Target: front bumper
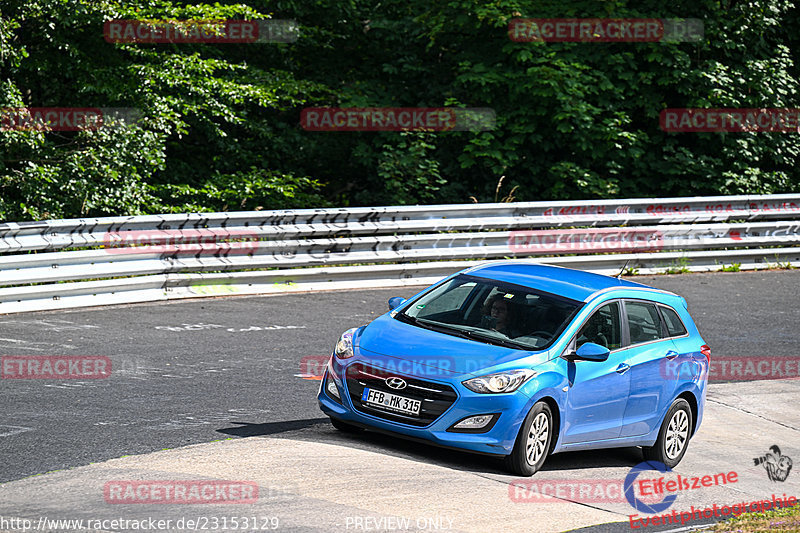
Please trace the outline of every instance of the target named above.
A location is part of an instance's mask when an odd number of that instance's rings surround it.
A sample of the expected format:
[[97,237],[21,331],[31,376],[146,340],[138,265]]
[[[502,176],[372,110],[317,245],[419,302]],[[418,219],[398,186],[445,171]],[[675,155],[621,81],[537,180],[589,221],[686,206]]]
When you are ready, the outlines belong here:
[[[409,423],[388,419],[392,414],[386,412],[385,417],[371,409],[367,412],[358,399],[358,394],[353,398],[347,384],[348,367],[362,362],[357,357],[343,362],[333,356],[322,381],[318,396],[320,408],[327,415],[355,425],[402,436],[414,440],[422,440],[436,445],[490,455],[507,455],[511,453],[524,416],[532,406],[531,399],[519,391],[512,393],[491,395],[474,393],[462,385],[460,381],[470,376],[446,375],[442,372],[435,378],[395,373],[391,374],[410,380],[422,380],[447,387],[455,391],[456,398],[448,408],[430,423],[422,427]],[[464,433],[447,430],[468,416],[498,413],[495,423],[482,433]],[[338,401],[326,391],[329,379],[336,381],[340,396]],[[372,368],[380,368],[380,362],[370,361]]]

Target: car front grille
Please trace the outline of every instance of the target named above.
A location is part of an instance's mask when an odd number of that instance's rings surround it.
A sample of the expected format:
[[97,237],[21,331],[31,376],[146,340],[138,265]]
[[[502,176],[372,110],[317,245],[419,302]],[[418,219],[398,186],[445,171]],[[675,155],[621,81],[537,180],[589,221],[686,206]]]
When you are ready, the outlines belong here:
[[[384,419],[420,427],[428,426],[446,411],[457,399],[457,395],[453,388],[444,384],[426,381],[360,363],[354,363],[347,368],[346,375],[347,390],[353,404],[358,411]],[[363,391],[366,387],[373,389],[421,401],[420,415],[416,416],[393,412],[362,403],[361,399]],[[406,381],[407,385],[403,390],[396,390],[388,387],[385,380],[390,377],[399,377]]]

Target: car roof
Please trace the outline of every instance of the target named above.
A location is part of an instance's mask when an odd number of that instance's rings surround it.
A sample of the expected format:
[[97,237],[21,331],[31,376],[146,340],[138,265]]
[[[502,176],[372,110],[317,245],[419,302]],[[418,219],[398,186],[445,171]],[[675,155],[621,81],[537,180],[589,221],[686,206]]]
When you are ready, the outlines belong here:
[[493,279],[563,296],[578,301],[586,302],[598,293],[612,291],[616,289],[622,290],[629,289],[640,289],[673,295],[671,293],[642,284],[609,276],[529,261],[517,260],[486,263],[469,269],[463,272],[475,276]]

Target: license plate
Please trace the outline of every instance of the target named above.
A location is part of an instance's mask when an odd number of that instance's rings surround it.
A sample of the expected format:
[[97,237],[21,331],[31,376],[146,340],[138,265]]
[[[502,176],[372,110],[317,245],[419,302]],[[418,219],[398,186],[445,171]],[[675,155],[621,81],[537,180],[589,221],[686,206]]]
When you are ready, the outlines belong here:
[[402,413],[414,415],[419,415],[421,407],[421,401],[399,396],[391,393],[365,388],[362,394],[362,403]]

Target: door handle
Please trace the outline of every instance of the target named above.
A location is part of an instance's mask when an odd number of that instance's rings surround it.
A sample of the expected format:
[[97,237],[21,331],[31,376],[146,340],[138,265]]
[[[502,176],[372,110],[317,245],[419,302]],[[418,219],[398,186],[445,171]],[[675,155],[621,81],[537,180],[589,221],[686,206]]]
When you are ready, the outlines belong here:
[[678,356],[678,352],[677,352],[673,350],[669,350],[665,355],[665,357],[669,360],[671,360]]
[[617,367],[616,372],[621,375],[628,371],[631,367],[627,364],[623,363]]

